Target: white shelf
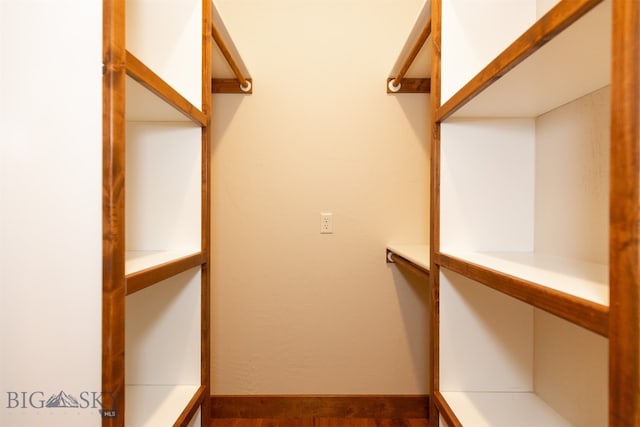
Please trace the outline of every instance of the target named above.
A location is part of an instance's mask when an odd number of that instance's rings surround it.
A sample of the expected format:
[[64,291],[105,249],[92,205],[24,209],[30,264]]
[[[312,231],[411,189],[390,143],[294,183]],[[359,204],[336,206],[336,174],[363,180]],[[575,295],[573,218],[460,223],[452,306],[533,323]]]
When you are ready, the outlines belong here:
[[602,425],[607,416],[607,371],[606,367],[608,340],[588,330],[490,288],[452,271],[441,268],[439,282],[440,318],[439,369],[440,391],[463,424],[472,426],[493,425],[513,426],[524,425],[552,426],[554,411],[574,425]]
[[442,395],[461,423],[466,426],[481,427],[532,427],[536,426],[543,427],[549,427],[572,426],[569,422],[562,417],[534,393],[528,392],[503,393],[497,392],[453,392],[441,391]]
[[196,107],[201,108],[202,104],[202,0],[128,0],[126,4],[126,45],[128,50]]
[[[489,1],[496,11],[488,16],[481,15],[488,3],[471,0],[449,0],[442,3],[442,106],[436,112],[436,126],[440,125],[439,192],[439,261],[437,370],[439,393],[463,426],[535,426],[606,425],[608,417],[608,387],[609,226],[612,1],[581,2],[558,0]],[[575,21],[588,5],[599,3]]]
[[451,118],[486,117],[535,117],[610,84],[611,30],[611,0],[606,0],[571,26],[491,85],[452,115]]
[[162,251],[127,251],[125,255],[126,260],[125,275],[128,275],[181,258],[199,253],[199,250],[192,250],[186,249],[184,250]]
[[[404,44],[393,67],[389,73],[389,77],[393,77],[397,76],[405,60],[409,54],[419,36],[427,21],[431,19],[431,0],[425,0],[424,3],[417,16],[411,31]],[[421,78],[430,77],[431,73],[432,54],[429,43],[426,43],[419,52],[406,73],[406,77],[411,78]]]
[[125,421],[125,425],[129,427],[171,427],[186,407],[189,402],[194,396],[201,385],[127,385],[125,389],[126,402]]
[[[214,1],[212,2],[212,22],[222,38],[226,47],[229,51],[234,59],[242,75],[248,79],[252,77],[225,25],[224,21]],[[214,78],[236,78],[232,70],[217,44],[214,41],[213,46],[211,70]]]
[[428,272],[430,268],[430,250],[429,245],[423,244],[388,244],[386,249],[410,261]]
[[441,217],[440,222],[441,252],[608,307],[608,215],[609,135],[610,93],[605,88],[536,118],[460,119],[441,124]]
[[[175,108],[146,88],[130,76],[126,77],[126,117],[128,121],[138,121],[143,122],[147,121],[168,122],[184,122],[193,123],[190,119]],[[195,127],[197,125],[191,124]]]
[[605,306],[609,306],[608,266],[605,265],[557,256],[531,252],[456,252],[449,255],[513,276],[571,295]]
[[126,251],[199,251],[201,246],[201,187],[202,177],[201,166],[202,144],[201,129],[188,123],[127,122],[126,201]]
[[125,307],[126,311],[125,344],[126,384],[162,385],[173,384],[200,384],[201,362],[201,338],[200,334],[201,322],[201,272],[199,267],[195,267],[127,296]]

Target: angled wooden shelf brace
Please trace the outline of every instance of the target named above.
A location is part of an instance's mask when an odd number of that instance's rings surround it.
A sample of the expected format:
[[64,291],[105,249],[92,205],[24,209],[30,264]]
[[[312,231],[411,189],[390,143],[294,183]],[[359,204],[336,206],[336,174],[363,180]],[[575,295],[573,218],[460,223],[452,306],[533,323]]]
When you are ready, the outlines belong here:
[[424,5],[404,46],[387,80],[387,93],[430,93],[431,83],[430,78],[410,78],[405,76],[423,47],[431,32],[431,0],[426,0]]
[[231,38],[214,3],[212,9],[212,37],[219,50],[231,69],[235,78],[220,78],[212,77],[212,93],[223,93],[252,94],[253,84],[250,74]]

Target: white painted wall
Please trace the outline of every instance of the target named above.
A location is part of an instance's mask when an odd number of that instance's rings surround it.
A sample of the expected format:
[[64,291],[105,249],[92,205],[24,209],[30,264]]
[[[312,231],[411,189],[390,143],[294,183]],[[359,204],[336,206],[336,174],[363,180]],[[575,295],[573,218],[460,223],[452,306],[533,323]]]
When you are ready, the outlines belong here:
[[535,247],[537,251],[604,264],[608,264],[609,188],[609,178],[610,88],[607,86],[577,100],[546,113],[536,119]]
[[4,427],[32,427],[36,426],[87,427],[101,425],[97,409],[35,408],[52,395],[63,391],[84,403],[82,392],[100,392],[101,306],[101,53],[102,3],[97,0],[3,0],[0,4],[0,173],[0,424]]
[[[217,0],[217,5],[254,79],[254,95],[214,95],[213,180],[212,393],[217,394],[410,394],[428,392],[428,293],[426,284],[400,274],[396,267],[385,264],[384,254],[386,242],[428,243],[428,95],[386,95],[385,81],[422,5],[422,0]],[[335,233],[331,235],[319,235],[319,212],[333,212]]]

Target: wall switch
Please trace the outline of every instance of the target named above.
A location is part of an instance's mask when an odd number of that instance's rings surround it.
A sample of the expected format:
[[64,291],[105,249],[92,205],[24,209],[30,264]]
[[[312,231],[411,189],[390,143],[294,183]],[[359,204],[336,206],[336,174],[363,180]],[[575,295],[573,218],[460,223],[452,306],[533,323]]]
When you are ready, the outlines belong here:
[[320,233],[323,234],[333,234],[332,213],[321,213],[320,216]]

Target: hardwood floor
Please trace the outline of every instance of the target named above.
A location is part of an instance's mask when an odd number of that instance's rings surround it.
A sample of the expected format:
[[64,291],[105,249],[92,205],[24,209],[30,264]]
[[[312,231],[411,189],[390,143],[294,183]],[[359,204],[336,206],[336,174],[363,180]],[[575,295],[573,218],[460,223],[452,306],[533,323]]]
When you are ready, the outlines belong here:
[[212,419],[211,427],[428,427],[428,420],[424,419],[405,419],[401,420],[395,419],[365,418],[322,418],[300,419],[250,418],[233,418],[223,419]]

